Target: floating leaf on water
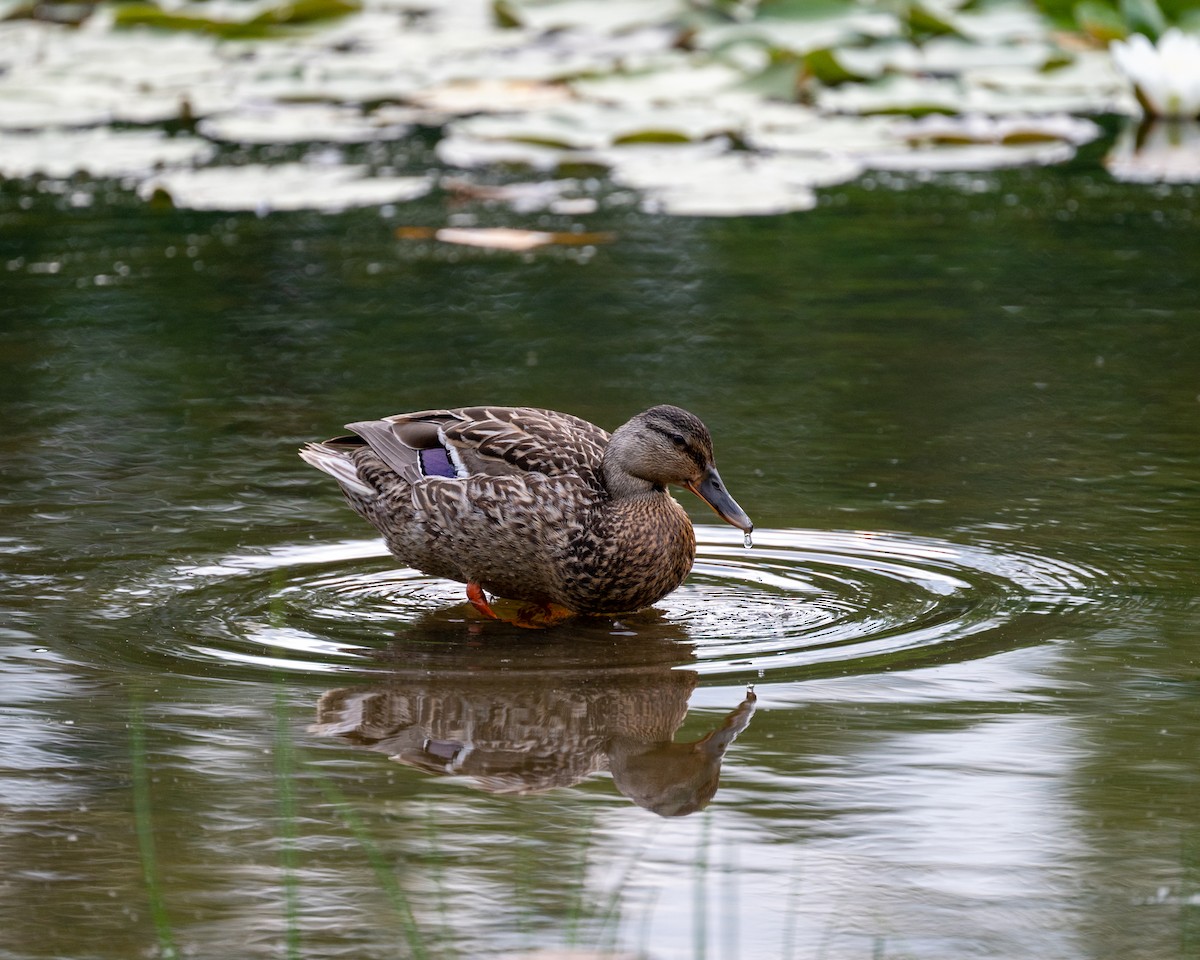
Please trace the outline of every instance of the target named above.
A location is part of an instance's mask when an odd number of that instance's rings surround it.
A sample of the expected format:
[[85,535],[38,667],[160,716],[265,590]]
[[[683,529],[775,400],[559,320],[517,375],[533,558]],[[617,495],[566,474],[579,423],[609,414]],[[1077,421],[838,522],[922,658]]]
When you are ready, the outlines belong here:
[[811,209],[817,203],[814,188],[844,182],[862,173],[861,164],[844,157],[760,156],[744,152],[706,155],[695,148],[627,148],[608,150],[604,155],[610,164],[613,181],[643,191],[643,206],[650,211],[676,215],[709,216],[768,215]]
[[547,208],[550,212],[564,216],[576,217],[595,213],[599,207],[598,201],[591,197],[563,197],[551,201]]
[[492,11],[496,25],[502,29],[514,29],[523,26],[518,7],[509,0],[492,0]]
[[904,16],[908,31],[914,35],[934,35],[957,34],[961,32],[953,7],[935,0],[913,0],[906,5]]
[[258,104],[219,114],[202,121],[197,126],[198,132],[211,139],[237,143],[258,144],[314,142],[356,143],[395,139],[405,134],[409,128],[403,125],[383,121],[354,107],[307,103],[303,104]]
[[[361,64],[355,70],[353,61],[331,60],[318,70],[315,65],[323,55],[302,68],[291,57],[269,65],[256,62],[257,70],[246,64],[236,64],[225,69],[229,76],[224,83],[210,82],[194,87],[194,93],[199,96],[197,115],[208,116],[221,112],[253,111],[272,104],[329,103],[360,109],[363,104],[386,103],[390,111],[403,109],[388,101],[406,100],[419,86],[419,80],[409,73],[390,67],[386,70],[369,68]],[[403,122],[412,123],[419,121],[418,111],[409,110]],[[224,95],[224,101],[214,99]]]
[[573,99],[572,92],[561,84],[531,80],[482,78],[477,80],[460,80],[414,92],[407,97],[407,101],[427,110],[453,116],[480,113],[516,113],[556,106]]
[[681,14],[681,6],[678,0],[603,0],[599,3],[594,0],[561,0],[549,3],[506,0],[507,15],[522,27],[541,32],[573,28],[595,33],[613,33],[671,20]]
[[748,42],[757,43],[774,51],[802,55],[816,50],[842,47],[863,41],[901,35],[903,28],[899,20],[890,13],[853,10],[839,14],[806,18],[802,16],[763,16],[746,23],[722,24],[705,27],[696,32],[693,41],[696,48],[718,52],[727,46]]
[[895,133],[911,143],[922,144],[968,144],[973,143],[1016,144],[1060,141],[1079,145],[1097,138],[1102,132],[1099,126],[1092,121],[1063,114],[1044,116],[1016,116],[997,118],[976,114],[959,116],[929,116],[919,120],[896,124],[893,129]]
[[38,175],[56,179],[67,179],[81,173],[97,178],[118,178],[149,175],[157,169],[188,165],[209,159],[215,148],[202,140],[190,137],[170,138],[158,131],[115,131],[103,128],[88,130],[51,130],[28,134],[10,133],[0,139],[0,177],[20,178]]
[[964,96],[958,84],[951,80],[890,77],[876,84],[850,84],[822,91],[818,97],[818,106],[832,112],[868,115],[877,114],[909,114],[918,115],[935,112],[956,113],[963,107]]
[[484,141],[510,141],[561,150],[594,151],[616,144],[645,142],[660,143],[698,142],[737,132],[740,121],[736,114],[710,104],[703,107],[693,104],[658,106],[645,105],[640,109],[589,103],[572,103],[543,112],[532,112],[509,116],[477,116],[454,122],[446,129],[449,136],[463,136]]
[[447,228],[399,227],[395,235],[400,239],[435,239],[441,242],[492,249],[522,252],[549,245],[589,246],[612,242],[616,236],[611,233],[558,232],[538,231],[509,228]]
[[406,240],[424,240],[433,239],[436,228],[421,226],[401,226],[394,229],[394,234],[397,239]]
[[984,67],[964,71],[961,77],[966,89],[973,99],[976,93],[988,93],[996,108],[988,112],[1043,112],[1096,113],[1111,112],[1136,115],[1140,110],[1128,84],[1106,51],[1079,51],[1070,64],[1052,69],[1035,70],[1018,67]]
[[1006,44],[970,41],[955,37],[936,37],[919,46],[906,42],[897,41],[883,42],[864,47],[840,49],[837,53],[838,62],[847,70],[865,79],[878,77],[888,72],[916,75],[956,75],[964,71],[992,67],[1016,67],[1039,70],[1057,55],[1056,47],[1045,41]]
[[61,91],[53,88],[36,89],[9,84],[0,86],[0,130],[34,130],[49,127],[74,127],[93,126],[109,122],[112,118],[112,111],[106,103],[88,100],[79,100],[62,96]]
[[571,88],[579,97],[602,102],[640,107],[646,105],[677,103],[704,100],[731,88],[745,79],[745,72],[720,63],[697,64],[684,63],[669,68],[630,74],[619,74],[571,81]]
[[154,3],[134,2],[119,4],[114,8],[114,20],[117,27],[143,26],[161,30],[202,32],[229,39],[267,36],[277,27],[302,24],[344,16],[360,9],[358,4],[342,0],[294,0],[259,2],[248,0],[230,3],[219,0],[208,0],[203,3],[182,4],[166,9]]
[[273,165],[249,165],[237,167],[214,167],[191,171],[178,171],[153,177],[141,184],[138,191],[145,200],[164,195],[177,207],[202,210],[253,211],[261,214],[277,210],[313,209],[332,213],[355,207],[408,201],[424,195],[432,189],[431,179],[424,177],[370,178],[363,166],[323,166],[301,163]]
[[995,4],[968,4],[953,17],[953,25],[957,33],[969,40],[986,44],[1044,41],[1047,33],[1046,23],[1039,12],[1031,5],[999,3]]
[[864,117],[827,115],[796,105],[766,103],[748,111],[742,135],[743,144],[752,148],[767,151],[815,155],[832,154],[852,156],[866,152],[899,148],[904,143],[896,132],[896,121],[890,117]]
[[554,170],[566,161],[568,153],[563,150],[516,141],[484,140],[462,135],[449,135],[439,141],[436,148],[436,156],[444,165],[465,169],[500,166],[546,171]]
[[217,52],[217,43],[209,37],[141,35],[104,29],[103,24],[90,23],[86,29],[70,31],[40,23],[0,24],[0,60],[7,68],[0,77],[0,127],[38,129],[56,126],[80,126],[114,122],[153,123],[176,120],[184,113],[184,103],[218,99],[220,108],[231,106],[230,93],[223,83],[217,95],[218,81],[228,66]]
[[851,67],[840,51],[830,48],[822,48],[805,54],[802,59],[806,74],[828,86],[849,82],[862,82],[876,75],[860,72]]
[[984,171],[1010,167],[1051,165],[1065,162],[1074,156],[1075,148],[1070,143],[1052,142],[1017,145],[981,144],[936,147],[867,155],[862,158],[865,166],[872,169],[907,172],[961,172]]
[[[578,191],[579,187],[578,181],[570,179],[502,184],[479,184],[460,178],[444,178],[439,186],[456,199],[481,201],[487,203],[501,203],[518,213],[528,213],[554,208],[566,193]],[[590,198],[578,198],[586,201],[591,207],[581,212],[591,212],[595,207],[595,201]]]
[[451,83],[487,81],[515,81],[557,84],[588,76],[604,76],[617,72],[637,72],[666,68],[679,63],[685,57],[673,47],[678,31],[660,26],[612,36],[586,31],[564,30],[541,35],[526,31],[510,34],[493,31],[477,34],[474,39],[460,31],[440,31],[432,35],[418,35],[424,42],[420,49],[403,51],[404,56],[395,60],[424,74],[427,87]]
[[[289,24],[298,25],[339,18],[358,11],[362,8],[362,4],[356,0],[283,0],[283,2],[272,2],[254,18],[256,23]],[[214,0],[205,0],[203,7],[210,6]],[[236,5],[240,6],[245,0],[236,0]]]
[[1007,67],[1041,69],[1063,56],[1057,47],[1044,38],[1011,43],[943,37],[931,40],[921,48],[921,70],[928,73],[949,75],[991,67]]
[[473,138],[482,141],[506,141],[524,143],[555,149],[587,149],[607,145],[611,138],[601,128],[599,111],[592,110],[590,119],[577,109],[562,108],[543,112],[527,112],[511,115],[481,115],[454,122],[446,128],[447,135]]

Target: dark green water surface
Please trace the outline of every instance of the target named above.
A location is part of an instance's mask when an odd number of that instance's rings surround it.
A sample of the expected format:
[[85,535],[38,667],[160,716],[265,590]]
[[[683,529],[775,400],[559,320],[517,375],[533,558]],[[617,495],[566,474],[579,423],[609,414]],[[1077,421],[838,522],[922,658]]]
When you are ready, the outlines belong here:
[[[441,222],[464,212],[438,196],[395,211],[230,216],[151,210],[114,185],[0,186],[0,730],[0,958],[337,957],[958,958],[1200,958],[1200,295],[1200,201],[1194,188],[1113,183],[1098,164],[1103,143],[1066,167],[847,186],[802,216],[723,220],[663,219],[611,207],[586,226],[616,232],[615,243],[518,255],[394,239],[395,226]],[[689,584],[647,613],[532,634],[478,619],[456,586],[397,568],[325,478],[297,459],[295,448],[355,420],[413,409],[481,402],[553,406],[612,427],[651,403],[677,402],[709,423],[724,480],[758,525],[752,551],[695,502],[702,554]],[[561,229],[571,222],[474,210],[481,222]]]

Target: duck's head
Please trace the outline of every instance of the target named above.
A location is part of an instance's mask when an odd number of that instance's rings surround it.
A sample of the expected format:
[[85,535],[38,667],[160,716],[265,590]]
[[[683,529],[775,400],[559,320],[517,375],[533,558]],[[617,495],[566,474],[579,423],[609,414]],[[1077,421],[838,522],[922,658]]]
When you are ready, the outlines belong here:
[[748,533],[753,529],[752,521],[727,491],[715,466],[711,436],[703,422],[693,414],[673,405],[658,405],[638,414],[612,434],[603,461],[605,483],[613,497],[632,495],[654,488],[663,489],[670,483],[686,487],[707,503],[726,522]]

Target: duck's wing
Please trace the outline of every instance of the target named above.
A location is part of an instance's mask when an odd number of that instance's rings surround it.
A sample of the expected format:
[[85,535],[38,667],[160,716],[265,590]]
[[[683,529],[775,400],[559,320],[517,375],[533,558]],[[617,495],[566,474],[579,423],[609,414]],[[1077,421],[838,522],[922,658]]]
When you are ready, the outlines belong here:
[[535,473],[552,476],[577,475],[589,483],[598,482],[600,464],[609,435],[599,427],[572,415],[532,407],[472,407],[401,414],[374,421],[359,422],[346,425],[392,469],[409,482],[432,476],[461,478],[474,475],[507,476]]

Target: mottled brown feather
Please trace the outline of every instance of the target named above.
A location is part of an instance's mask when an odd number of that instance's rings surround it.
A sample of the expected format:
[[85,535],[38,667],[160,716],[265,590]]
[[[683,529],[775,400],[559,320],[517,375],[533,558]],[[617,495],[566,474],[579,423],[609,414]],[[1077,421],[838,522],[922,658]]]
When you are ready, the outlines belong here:
[[[680,585],[690,570],[695,557],[695,535],[684,509],[664,490],[667,482],[697,482],[696,449],[711,467],[711,440],[701,421],[676,407],[657,407],[638,415],[613,435],[573,415],[535,408],[483,406],[409,413],[346,425],[356,436],[308,446],[300,453],[308,462],[336,477],[352,507],[379,529],[394,557],[433,576],[481,584],[486,591],[507,598],[557,604],[580,613],[619,613],[647,607]],[[458,467],[459,477],[423,476],[418,451],[436,446],[446,447]],[[687,452],[676,451],[668,439],[678,431],[688,436]]]

